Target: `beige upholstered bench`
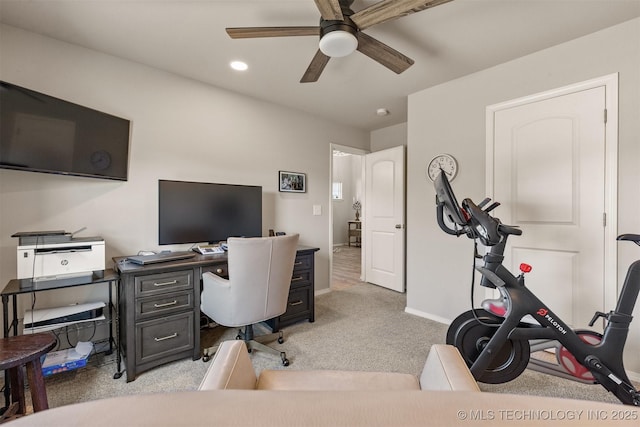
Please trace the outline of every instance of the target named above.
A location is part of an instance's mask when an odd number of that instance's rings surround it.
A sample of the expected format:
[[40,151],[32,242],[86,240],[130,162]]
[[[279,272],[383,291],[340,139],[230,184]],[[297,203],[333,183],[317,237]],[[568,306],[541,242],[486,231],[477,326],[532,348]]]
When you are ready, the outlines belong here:
[[420,378],[404,373],[326,370],[301,371],[292,369],[274,370],[263,370],[257,378],[246,348],[241,340],[222,342],[199,388],[201,390],[230,389],[267,390],[298,390],[317,391],[328,390],[345,391],[438,390],[463,391],[481,391],[456,348],[448,345],[433,345],[429,352]]
[[113,427],[115,420],[127,425],[162,426],[194,425],[288,427],[311,425],[318,427],[377,427],[400,426],[407,427],[494,426],[536,426],[561,425],[585,427],[626,426],[637,427],[637,419],[620,420],[620,414],[633,414],[633,408],[599,402],[508,394],[478,393],[477,385],[454,347],[436,345],[431,348],[420,379],[405,374],[337,371],[295,371],[289,368],[278,371],[264,371],[257,377],[242,340],[223,343],[212,362],[198,391],[191,391],[125,396],[70,405],[36,413],[12,422],[17,426]]

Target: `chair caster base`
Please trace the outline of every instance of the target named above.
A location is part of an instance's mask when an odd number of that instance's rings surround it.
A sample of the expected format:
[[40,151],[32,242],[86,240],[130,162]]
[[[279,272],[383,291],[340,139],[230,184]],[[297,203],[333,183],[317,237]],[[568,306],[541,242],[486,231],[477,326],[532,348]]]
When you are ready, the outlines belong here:
[[285,352],[281,352],[281,358],[283,367],[284,366],[289,366],[290,364],[290,363],[289,359],[286,358],[286,354]]
[[211,347],[210,347],[203,350],[202,361],[205,363],[211,360],[211,359],[218,349],[218,345],[215,346]]

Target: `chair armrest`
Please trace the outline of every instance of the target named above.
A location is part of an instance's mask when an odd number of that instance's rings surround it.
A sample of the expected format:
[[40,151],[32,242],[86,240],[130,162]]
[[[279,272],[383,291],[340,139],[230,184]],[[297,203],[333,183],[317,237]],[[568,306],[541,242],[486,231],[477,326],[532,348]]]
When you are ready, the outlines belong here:
[[200,308],[202,312],[218,323],[224,324],[226,326],[237,326],[233,321],[236,310],[231,301],[232,293],[232,289],[230,281],[214,274],[210,272],[206,272],[202,274],[202,289],[200,302],[201,304]]
[[456,347],[450,345],[436,344],[431,347],[420,378],[421,390],[462,391],[475,391],[480,392],[478,385],[462,357]]
[[205,390],[238,389],[252,390],[256,388],[257,378],[244,341],[240,340],[229,340],[221,343],[198,389]]
[[229,286],[229,280],[219,276],[211,272],[205,272],[201,274],[204,279],[206,277],[208,282],[212,284],[213,286],[217,286],[222,287]]

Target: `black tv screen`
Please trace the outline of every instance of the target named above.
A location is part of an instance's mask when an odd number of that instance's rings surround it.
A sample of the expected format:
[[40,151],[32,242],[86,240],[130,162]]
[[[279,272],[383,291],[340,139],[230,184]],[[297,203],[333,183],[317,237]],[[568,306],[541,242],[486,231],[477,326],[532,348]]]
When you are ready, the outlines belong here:
[[0,168],[121,180],[127,180],[130,125],[130,121],[5,82],[0,81]]
[[228,237],[262,237],[262,187],[254,186],[163,180],[159,180],[159,245],[193,243],[216,243],[227,240]]

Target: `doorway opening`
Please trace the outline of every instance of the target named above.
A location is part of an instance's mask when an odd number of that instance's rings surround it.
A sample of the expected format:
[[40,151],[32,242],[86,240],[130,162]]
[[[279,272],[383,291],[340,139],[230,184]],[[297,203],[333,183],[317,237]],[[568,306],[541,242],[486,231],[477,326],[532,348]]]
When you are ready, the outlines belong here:
[[365,206],[364,195],[364,175],[363,168],[365,151],[350,147],[331,144],[331,207],[330,211],[331,225],[331,244],[332,250],[330,258],[330,289],[343,289],[361,282],[363,278],[363,244],[364,234],[362,228],[362,217]]

